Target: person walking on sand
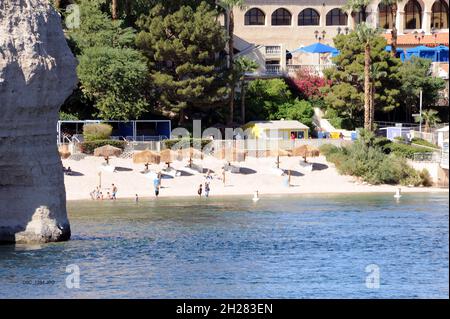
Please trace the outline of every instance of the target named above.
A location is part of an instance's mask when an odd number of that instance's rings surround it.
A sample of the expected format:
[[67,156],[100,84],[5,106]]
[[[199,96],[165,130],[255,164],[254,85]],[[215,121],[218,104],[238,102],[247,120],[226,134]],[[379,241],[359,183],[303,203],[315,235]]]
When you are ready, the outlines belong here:
[[112,194],[111,198],[112,200],[116,200],[116,196],[118,188],[117,190],[117,188],[113,183],[112,185]]
[[139,199],[138,194],[135,194],[135,202],[138,203],[139,201]]
[[201,183],[198,190],[198,194],[201,198],[203,190],[202,188],[202,184]]
[[210,188],[210,184],[211,183],[207,182],[205,184],[205,195],[208,199],[209,196]]

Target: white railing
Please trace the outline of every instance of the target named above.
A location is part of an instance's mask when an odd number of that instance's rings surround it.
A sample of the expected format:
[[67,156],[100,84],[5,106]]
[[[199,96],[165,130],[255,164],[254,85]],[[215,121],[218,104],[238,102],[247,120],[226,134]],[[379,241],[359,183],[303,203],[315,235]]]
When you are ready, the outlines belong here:
[[281,53],[281,46],[267,46],[265,47],[266,55],[272,55],[270,56],[276,55],[280,55]]
[[291,65],[287,65],[287,68],[288,74],[294,74],[300,70],[311,73],[315,74],[322,75],[323,71],[326,69],[334,67],[334,65],[332,64],[289,64]]
[[440,153],[436,152],[429,152],[427,153],[414,153],[413,156],[413,161],[418,162],[422,162],[439,163],[442,161],[442,157]]
[[266,67],[266,74],[273,75],[277,75],[282,74],[281,67],[281,65],[269,64],[267,64]]

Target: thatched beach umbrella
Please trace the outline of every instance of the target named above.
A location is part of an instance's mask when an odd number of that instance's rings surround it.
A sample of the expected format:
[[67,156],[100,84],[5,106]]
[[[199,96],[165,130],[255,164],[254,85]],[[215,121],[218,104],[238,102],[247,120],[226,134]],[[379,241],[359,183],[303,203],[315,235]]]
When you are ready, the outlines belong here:
[[320,155],[320,152],[316,147],[308,145],[302,145],[302,146],[295,148],[292,151],[292,156],[300,156],[304,158],[304,162],[306,163],[307,161],[307,157],[316,157]]
[[191,148],[180,149],[179,151],[179,155],[184,159],[189,159],[189,167],[192,168],[193,160],[194,159],[201,159],[201,161],[204,157],[204,156],[203,152],[195,148],[189,147]]
[[246,158],[246,153],[244,150],[240,150],[235,148],[231,149],[222,148],[215,152],[215,156],[219,159],[223,160],[224,159],[230,163],[233,162],[244,162]]
[[71,153],[67,151],[59,151],[59,156],[60,154],[61,159],[66,159],[70,157],[71,155]]
[[283,156],[291,156],[291,152],[286,150],[280,149],[276,149],[278,150],[269,150],[267,155],[273,157],[271,156],[277,157],[277,160],[276,165],[277,163],[277,168],[279,168],[280,161],[280,157]]
[[145,164],[146,170],[148,170],[149,163],[150,164],[160,164],[161,159],[161,155],[156,152],[148,150],[144,150],[144,151],[136,153],[133,154],[133,163],[137,164],[141,163]]
[[160,152],[160,160],[164,163],[166,163],[169,168],[171,163],[179,158],[179,156],[178,152],[176,152],[170,149],[165,149],[161,151]]
[[114,147],[110,145],[107,145],[94,149],[94,156],[100,157],[104,157],[107,164],[109,165],[109,157],[114,156],[121,156],[119,155],[123,152],[122,151],[120,148]]

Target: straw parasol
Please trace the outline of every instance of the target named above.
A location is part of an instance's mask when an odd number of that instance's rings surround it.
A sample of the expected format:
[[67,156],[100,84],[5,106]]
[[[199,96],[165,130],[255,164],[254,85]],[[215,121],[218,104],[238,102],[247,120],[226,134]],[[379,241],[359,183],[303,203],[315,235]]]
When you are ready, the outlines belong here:
[[71,155],[71,153],[67,151],[59,151],[59,156],[60,154],[61,159],[66,159],[70,157]]
[[109,157],[114,156],[119,156],[122,152],[122,150],[120,148],[114,147],[110,145],[107,145],[94,149],[94,156],[100,157],[104,157],[107,164],[109,165]]
[[291,156],[291,152],[290,152],[286,150],[280,149],[276,149],[278,150],[269,150],[267,155],[271,157],[273,157],[271,156],[277,157],[277,163],[276,161],[277,167],[278,168],[279,168],[280,160],[280,156]]
[[174,151],[170,149],[165,149],[161,151],[160,152],[160,161],[167,164],[168,167],[170,167],[170,165],[173,161],[178,159],[179,157],[179,153]]
[[306,163],[307,161],[307,157],[316,157],[320,155],[320,151],[315,147],[308,145],[302,145],[302,146],[295,148],[292,151],[292,156],[300,156],[304,158],[304,162]]
[[192,168],[193,160],[194,159],[200,159],[202,160],[204,156],[203,152],[195,148],[189,147],[191,148],[180,149],[179,152],[180,157],[184,159],[184,158],[188,158],[189,160],[189,167]]
[[140,163],[146,164],[145,165],[147,171],[148,169],[149,164],[160,164],[161,159],[161,155],[156,152],[148,150],[144,150],[144,151],[133,154],[133,163],[137,164]]
[[246,153],[244,150],[240,150],[235,148],[231,149],[230,149],[223,148],[218,150],[215,154],[217,158],[222,160],[224,159],[230,163],[231,162],[244,162],[246,158]]

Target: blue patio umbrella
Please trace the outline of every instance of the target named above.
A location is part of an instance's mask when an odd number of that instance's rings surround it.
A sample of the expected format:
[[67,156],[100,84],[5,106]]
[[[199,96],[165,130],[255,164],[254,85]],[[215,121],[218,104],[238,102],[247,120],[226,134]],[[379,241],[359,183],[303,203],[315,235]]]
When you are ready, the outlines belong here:
[[436,52],[435,48],[425,47],[427,46],[421,45],[420,46],[414,47],[406,50],[406,59],[410,59],[413,56],[435,60]]
[[434,48],[436,53],[436,62],[448,62],[449,60],[449,49],[448,47],[443,45],[440,45]]
[[318,42],[311,45],[295,49],[289,53],[294,53],[300,51],[308,53],[317,54],[319,54],[319,65],[320,63],[320,54],[325,53],[331,53],[333,57],[340,53],[338,52],[340,51],[335,48]]

